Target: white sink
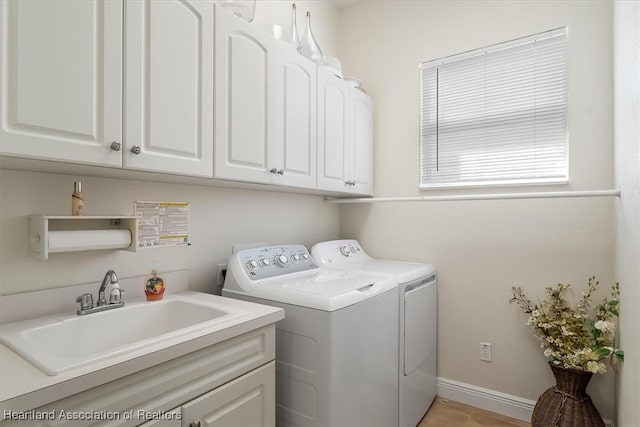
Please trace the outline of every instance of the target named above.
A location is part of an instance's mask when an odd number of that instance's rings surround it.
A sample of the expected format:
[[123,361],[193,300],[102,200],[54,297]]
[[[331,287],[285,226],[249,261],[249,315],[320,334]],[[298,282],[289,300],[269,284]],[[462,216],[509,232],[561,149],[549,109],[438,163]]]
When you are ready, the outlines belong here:
[[173,345],[179,344],[179,338],[191,339],[193,332],[217,327],[251,313],[225,307],[223,304],[171,295],[160,301],[132,303],[121,308],[85,315],[68,314],[38,318],[4,325],[0,325],[0,341],[49,375],[53,375],[159,343],[167,342]]

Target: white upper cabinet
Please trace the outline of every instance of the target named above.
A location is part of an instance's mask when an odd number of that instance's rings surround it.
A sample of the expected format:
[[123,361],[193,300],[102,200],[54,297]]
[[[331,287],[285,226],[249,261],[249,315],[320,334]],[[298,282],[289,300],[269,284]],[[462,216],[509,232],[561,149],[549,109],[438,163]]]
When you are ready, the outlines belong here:
[[213,167],[214,15],[213,2],[177,0],[147,1],[129,1],[125,3],[125,116],[123,158],[125,167],[131,169],[148,170],[189,175],[213,177]]
[[2,41],[0,49],[1,74],[0,91],[0,153],[6,155],[121,167],[121,152],[110,149],[112,142],[121,143],[122,115],[122,1],[85,0],[81,2],[75,1],[1,1],[0,6],[0,28]]
[[360,90],[356,89],[325,69],[318,69],[318,188],[322,190],[344,192],[365,195],[372,195],[373,167],[373,110],[371,98]]
[[373,193],[373,104],[371,98],[361,91],[355,88],[351,88],[350,93],[350,118],[351,146],[349,159],[350,173],[347,176],[349,182],[350,180],[353,193],[369,195]]
[[315,64],[299,54],[294,48],[284,44],[280,49],[277,64],[277,104],[274,167],[279,168],[277,180],[279,184],[297,187],[316,188],[316,144],[317,138],[316,133],[317,113],[316,94],[317,89],[316,78],[317,68]]
[[214,80],[213,43],[213,3],[187,0],[143,1],[2,1],[0,8],[3,40],[1,54],[3,71],[0,93],[2,125],[0,137],[0,153],[5,155],[208,177],[213,176],[213,84]]
[[216,8],[216,121],[215,178],[311,188],[315,188],[316,182],[316,68],[315,64],[300,55],[292,48],[276,40],[254,24],[250,24],[221,8]]
[[349,138],[349,125],[348,121],[349,103],[349,86],[340,79],[328,71],[320,69],[318,73],[318,187],[323,190],[336,191],[347,191],[351,188],[347,185],[348,149],[347,142]]
[[268,34],[255,25],[250,24],[222,8],[216,8],[216,34],[215,38],[216,72],[215,168],[214,176],[218,178],[267,183],[271,180],[270,170],[276,167],[272,159],[275,134],[275,78],[275,53],[276,41]]
[[372,193],[372,105],[370,97],[301,55],[291,45],[275,40],[271,34],[207,0],[40,0],[18,1],[0,0],[0,156],[10,156],[274,185],[363,195]]

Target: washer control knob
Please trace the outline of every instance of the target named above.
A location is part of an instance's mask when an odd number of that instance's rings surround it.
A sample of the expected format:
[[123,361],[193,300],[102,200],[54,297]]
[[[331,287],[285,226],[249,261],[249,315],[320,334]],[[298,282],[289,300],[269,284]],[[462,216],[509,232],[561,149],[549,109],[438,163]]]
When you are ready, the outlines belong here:
[[307,261],[309,259],[309,255],[307,253],[303,253],[301,256],[301,258],[305,261]]
[[301,259],[300,255],[296,254],[295,253],[292,257],[292,260],[295,262],[299,262]]
[[351,246],[350,249],[351,253],[355,254],[356,252],[356,248],[353,246]]
[[265,258],[261,260],[261,264],[263,267],[267,267],[271,265],[271,260],[267,258]]
[[340,247],[340,251],[343,256],[349,256],[351,252],[349,246],[345,246],[347,245]]
[[251,270],[255,270],[258,266],[258,262],[255,260],[251,260],[246,263],[247,267]]
[[275,257],[275,262],[278,266],[283,267],[287,265],[289,261],[289,260],[286,255],[282,254],[279,255]]

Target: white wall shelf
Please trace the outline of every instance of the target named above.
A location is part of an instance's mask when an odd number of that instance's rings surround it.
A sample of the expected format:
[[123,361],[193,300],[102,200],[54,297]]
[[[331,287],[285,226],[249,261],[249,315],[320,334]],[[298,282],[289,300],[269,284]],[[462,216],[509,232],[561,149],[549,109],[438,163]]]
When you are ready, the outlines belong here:
[[137,217],[116,215],[106,216],[65,216],[31,215],[29,219],[29,242],[30,254],[34,257],[40,259],[48,259],[50,253],[72,252],[94,250],[119,249],[137,252]]

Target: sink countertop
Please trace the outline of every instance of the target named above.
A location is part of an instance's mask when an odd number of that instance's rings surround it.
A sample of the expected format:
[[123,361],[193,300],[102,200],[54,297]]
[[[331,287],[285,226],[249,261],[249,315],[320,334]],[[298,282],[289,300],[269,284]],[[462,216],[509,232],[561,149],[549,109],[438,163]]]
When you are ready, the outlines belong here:
[[187,291],[166,296],[167,298],[194,299],[221,303],[229,307],[249,312],[246,316],[231,320],[221,325],[214,325],[188,334],[182,337],[153,345],[53,376],[48,375],[4,345],[0,344],[0,421],[4,410],[19,411],[27,411],[106,383],[178,357],[218,343],[273,323],[284,318],[284,311],[279,308],[198,292]]

